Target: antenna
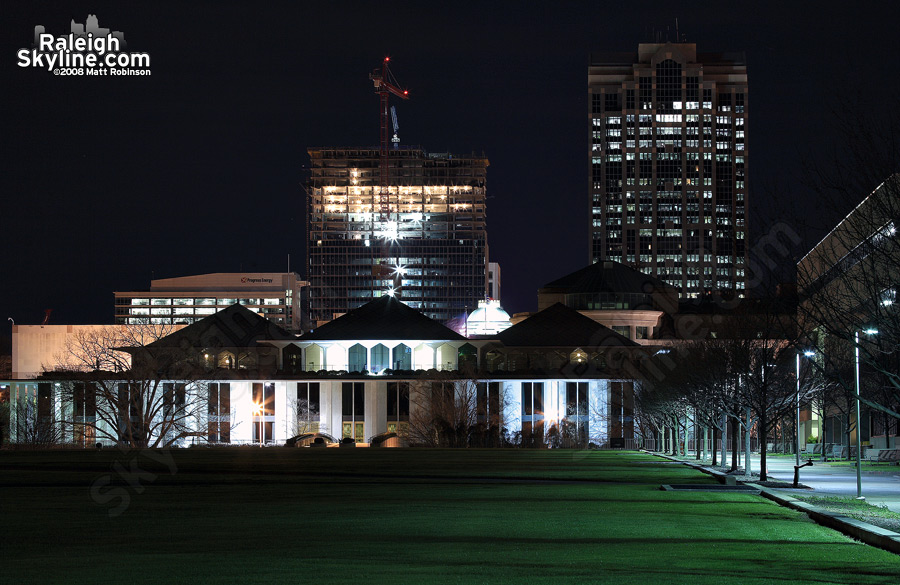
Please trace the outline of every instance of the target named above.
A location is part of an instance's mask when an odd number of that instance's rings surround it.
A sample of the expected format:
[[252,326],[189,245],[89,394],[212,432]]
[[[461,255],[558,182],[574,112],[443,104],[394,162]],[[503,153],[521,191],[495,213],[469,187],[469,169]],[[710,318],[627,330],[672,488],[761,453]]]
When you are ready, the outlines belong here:
[[678,19],[676,16],[675,21],[675,28],[676,36],[675,34],[676,42],[676,43],[680,43],[681,39],[679,33]]

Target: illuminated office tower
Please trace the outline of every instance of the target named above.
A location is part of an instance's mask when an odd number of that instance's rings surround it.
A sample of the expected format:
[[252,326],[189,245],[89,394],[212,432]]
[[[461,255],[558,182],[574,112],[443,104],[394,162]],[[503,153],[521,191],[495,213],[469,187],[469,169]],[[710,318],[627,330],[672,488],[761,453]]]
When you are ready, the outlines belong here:
[[748,92],[746,63],[742,53],[698,54],[694,43],[639,44],[637,53],[605,53],[592,55],[588,73],[590,120],[590,261],[615,260],[679,287],[683,298],[695,298],[709,292],[745,295],[748,233],[747,194],[748,149],[747,144]]
[[465,312],[474,310],[487,294],[487,248],[485,191],[487,158],[475,156],[457,156],[446,153],[428,153],[419,148],[401,147],[390,152],[387,194],[382,196],[379,150],[375,148],[310,148],[311,167],[307,193],[307,277],[310,282],[310,310],[313,321],[327,321],[356,308],[377,297],[387,294],[399,297],[406,304],[435,320],[464,322]]

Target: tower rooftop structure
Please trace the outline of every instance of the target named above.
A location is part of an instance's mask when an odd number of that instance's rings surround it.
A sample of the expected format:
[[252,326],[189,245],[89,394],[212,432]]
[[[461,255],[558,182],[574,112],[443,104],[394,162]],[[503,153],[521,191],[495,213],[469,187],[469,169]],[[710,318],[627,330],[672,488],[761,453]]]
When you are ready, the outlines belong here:
[[590,261],[616,260],[678,286],[685,298],[696,298],[710,292],[729,292],[739,297],[745,295],[749,230],[747,210],[748,132],[749,101],[746,60],[743,53],[698,53],[694,43],[643,43],[635,53],[594,53],[588,70],[590,189]]

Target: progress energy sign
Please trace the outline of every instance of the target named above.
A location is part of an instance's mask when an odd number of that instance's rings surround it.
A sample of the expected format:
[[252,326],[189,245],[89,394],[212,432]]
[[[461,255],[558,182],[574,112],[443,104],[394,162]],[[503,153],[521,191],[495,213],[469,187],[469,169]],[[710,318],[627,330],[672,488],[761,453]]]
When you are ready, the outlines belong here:
[[107,76],[150,75],[150,55],[146,53],[125,51],[126,43],[122,32],[100,27],[96,15],[88,15],[86,23],[78,23],[72,20],[69,34],[57,35],[46,32],[45,26],[39,25],[35,26],[33,48],[22,48],[17,51],[17,66],[24,68],[43,68],[58,76]]

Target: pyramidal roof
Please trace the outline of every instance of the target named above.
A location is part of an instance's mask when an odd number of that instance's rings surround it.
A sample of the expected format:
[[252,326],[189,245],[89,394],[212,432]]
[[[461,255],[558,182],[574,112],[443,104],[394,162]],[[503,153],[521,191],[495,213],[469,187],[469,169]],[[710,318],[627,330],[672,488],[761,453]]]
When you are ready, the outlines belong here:
[[556,280],[544,285],[541,290],[550,289],[563,289],[568,293],[582,293],[599,292],[651,294],[656,291],[662,291],[666,289],[677,290],[671,285],[651,275],[642,272],[618,262],[606,260],[593,263],[583,268]]
[[390,296],[382,296],[302,336],[299,341],[337,340],[465,340],[465,338],[454,331]]
[[251,347],[264,340],[294,340],[296,337],[260,315],[238,304],[234,304],[154,342],[147,345],[146,348],[178,348],[191,347],[195,348],[216,347]]
[[560,303],[555,304],[506,329],[495,336],[505,345],[513,347],[534,346],[563,347],[586,347],[609,346],[626,347],[639,345],[579,312]]

